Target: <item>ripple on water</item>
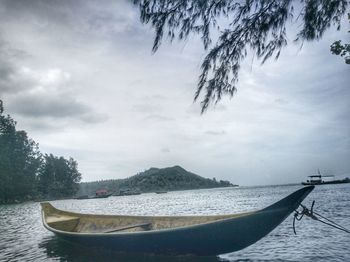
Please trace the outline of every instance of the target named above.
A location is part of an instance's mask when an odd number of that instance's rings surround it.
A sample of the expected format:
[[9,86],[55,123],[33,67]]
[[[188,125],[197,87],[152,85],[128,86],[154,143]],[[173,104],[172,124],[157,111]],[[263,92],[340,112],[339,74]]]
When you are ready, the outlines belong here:
[[[116,254],[109,250],[93,249],[70,244],[59,239],[42,227],[40,212],[40,207],[38,203],[26,203],[14,205],[0,206],[0,226],[1,230],[0,247],[0,261],[46,261],[50,260],[75,261],[193,261],[350,261],[350,239],[349,235],[305,218],[296,224],[297,235],[293,235],[292,222],[292,216],[288,217],[285,221],[266,237],[255,244],[241,251],[220,256],[207,258],[189,257],[141,256],[133,254]],[[266,206],[287,195],[301,186],[280,186],[274,187],[233,188],[170,192],[161,195],[152,193],[133,196],[117,197],[112,197],[105,199],[52,201],[53,205],[59,208],[78,212],[104,214],[153,215],[180,215],[225,214],[255,210]],[[311,206],[312,200],[316,200],[315,207],[316,211],[350,229],[350,189],[349,185],[333,185],[316,187],[304,203]]]

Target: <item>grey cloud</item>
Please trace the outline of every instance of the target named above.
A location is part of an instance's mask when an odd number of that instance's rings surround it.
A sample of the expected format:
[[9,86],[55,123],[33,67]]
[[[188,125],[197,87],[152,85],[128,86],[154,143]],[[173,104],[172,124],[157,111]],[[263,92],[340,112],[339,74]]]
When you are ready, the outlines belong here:
[[5,62],[0,64],[0,94],[5,103],[5,108],[8,108],[12,112],[22,116],[41,118],[72,118],[79,119],[86,123],[98,123],[106,120],[107,116],[96,112],[89,106],[81,102],[74,98],[74,94],[65,92],[64,86],[59,86],[61,79],[58,79],[57,83],[46,83],[46,86],[40,86],[40,82],[29,74],[24,74],[19,70],[10,64]]
[[278,98],[274,100],[274,102],[281,105],[285,105],[289,103],[287,100],[280,98]]
[[170,148],[164,147],[165,148],[161,148],[161,152],[164,153],[170,153]]
[[173,118],[157,114],[153,114],[148,116],[145,118],[145,120],[149,120],[161,122],[171,121],[175,120]]
[[[10,111],[21,116],[25,116],[35,118],[74,118],[86,123],[96,123],[105,121],[107,116],[96,112],[89,106],[79,101],[74,97],[74,93],[69,93],[65,91],[71,83],[69,81],[69,74],[60,69],[53,69],[37,71],[20,65],[24,58],[31,57],[26,52],[9,46],[10,45],[0,39],[0,94],[5,103],[5,109],[10,109]],[[32,123],[43,128],[44,123]]]
[[[0,7],[1,12],[9,17],[20,17],[20,22],[30,23],[38,29],[46,32],[47,30],[62,31],[64,33],[83,34],[87,33],[107,39],[113,39],[117,36],[124,36],[126,33],[130,37],[136,40],[143,40],[139,36],[144,36],[147,32],[140,23],[132,23],[131,17],[138,19],[138,14],[136,9],[129,8],[132,3],[125,1],[115,1],[111,0],[103,1],[103,5],[95,1],[87,1],[83,0],[71,1],[60,1],[56,0],[50,1],[35,0],[29,1],[21,0],[17,1],[5,0]],[[64,40],[60,36],[60,41]]]
[[17,59],[22,59],[30,56],[28,54],[23,50],[17,49],[13,47],[2,38],[4,37],[0,35],[0,57],[5,57],[8,59],[12,58]]
[[227,110],[227,107],[225,105],[221,104],[216,104],[214,108],[215,111],[221,111],[222,112]]
[[[155,103],[152,104],[150,103],[146,104],[139,104],[135,105],[132,107],[132,111],[138,113],[145,114],[147,115],[143,118],[146,120],[161,122],[171,121],[175,120],[173,118],[166,116],[163,115],[158,113],[163,111],[161,106],[159,104]],[[157,97],[148,97],[146,96],[141,99],[149,100],[153,100],[154,101],[160,99],[156,96]]]
[[125,18],[125,14],[119,13],[119,15],[115,14],[114,10],[104,10],[90,18],[87,18],[86,22],[89,26],[89,30],[93,31],[95,33],[106,36],[117,34],[126,33],[124,32],[135,30],[134,25],[130,24],[128,20],[126,19]]
[[[42,118],[35,118],[21,117],[20,115],[16,115],[16,118],[17,122],[21,124],[21,126],[25,126],[25,130],[30,134],[34,132],[42,134],[55,134],[55,133],[63,131],[65,127],[65,123],[58,123],[58,121],[45,121],[44,122]],[[39,142],[40,140],[36,141]]]
[[12,48],[4,41],[0,39],[0,95],[4,95],[6,93],[15,93],[25,88],[26,84],[22,82],[22,77],[19,72],[19,68],[16,65],[15,61],[18,59],[22,59],[28,56],[24,51],[17,49]]
[[34,95],[22,95],[13,100],[10,106],[13,108],[15,113],[26,116],[35,117],[49,117],[60,118],[70,116],[76,116],[88,113],[90,110],[87,106],[69,97],[60,96],[56,97],[50,97]]
[[[135,105],[132,107],[132,111],[139,113],[145,114],[147,115],[143,118],[146,120],[157,121],[159,122],[172,121],[175,119],[167,116],[157,113],[162,111],[162,107],[160,106],[161,105],[148,103],[149,104],[139,104]],[[158,99],[157,97],[156,100]]]
[[35,82],[32,78],[29,78],[21,73],[17,68],[7,61],[0,59],[0,95],[11,94],[15,94],[31,88]]
[[11,102],[8,106],[13,112],[19,115],[28,117],[37,118],[54,118],[58,119],[63,118],[68,118],[77,119],[82,121],[86,123],[96,123],[105,121],[108,117],[106,115],[95,113],[92,108],[81,102],[67,95],[62,94],[53,96],[36,94],[32,95],[25,94],[18,96],[14,99]]
[[151,98],[155,100],[159,100],[163,101],[168,99],[168,97],[163,95],[157,94],[155,96],[154,94]]
[[11,85],[9,85],[9,81],[11,81],[11,75],[13,75],[15,71],[12,65],[0,58],[0,94],[3,94],[11,91]]
[[109,118],[107,114],[100,113],[94,112],[93,111],[91,108],[87,113],[81,115],[80,118],[83,121],[87,123],[91,123],[92,124],[97,123],[101,123],[107,121]]
[[224,135],[227,133],[223,130],[219,131],[206,131],[205,134],[210,135],[219,136]]
[[159,107],[155,105],[149,104],[137,104],[132,107],[132,111],[144,113],[150,113],[155,112],[159,110]]

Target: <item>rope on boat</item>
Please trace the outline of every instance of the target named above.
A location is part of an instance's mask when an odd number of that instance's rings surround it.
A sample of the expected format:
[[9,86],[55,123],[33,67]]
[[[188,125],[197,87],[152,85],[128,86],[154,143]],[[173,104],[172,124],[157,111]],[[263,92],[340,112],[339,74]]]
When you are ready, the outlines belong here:
[[295,236],[296,234],[295,223],[296,221],[300,221],[304,216],[304,215],[311,218],[312,219],[340,230],[347,233],[350,233],[350,230],[323,216],[313,210],[315,202],[316,201],[313,201],[310,209],[301,204],[299,205],[303,208],[302,209],[301,211],[295,210],[293,221],[293,229]]

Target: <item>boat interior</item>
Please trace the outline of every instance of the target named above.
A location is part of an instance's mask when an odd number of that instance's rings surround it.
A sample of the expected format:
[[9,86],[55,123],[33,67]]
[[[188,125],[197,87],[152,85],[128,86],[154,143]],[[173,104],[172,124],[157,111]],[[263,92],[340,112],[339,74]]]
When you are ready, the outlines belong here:
[[227,215],[207,216],[129,216],[107,215],[98,215],[74,213],[57,209],[47,202],[43,203],[41,202],[43,219],[44,219],[48,227],[58,230],[67,232],[86,233],[120,233],[144,231],[157,230],[175,228],[188,226],[208,223],[225,219],[244,216],[252,213],[253,212]]

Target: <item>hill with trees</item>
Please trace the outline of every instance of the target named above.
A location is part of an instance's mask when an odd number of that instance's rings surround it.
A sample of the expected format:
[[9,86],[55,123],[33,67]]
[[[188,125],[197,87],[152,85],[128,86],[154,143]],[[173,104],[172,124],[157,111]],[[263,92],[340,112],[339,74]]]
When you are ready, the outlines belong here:
[[51,154],[42,154],[39,150],[39,145],[32,139],[28,137],[26,131],[16,129],[16,121],[9,115],[5,115],[2,100],[0,101],[0,204],[13,203],[30,200],[67,198],[79,195],[94,195],[96,190],[103,188],[111,192],[128,191],[147,192],[181,190],[223,187],[234,186],[228,181],[217,181],[214,177],[213,179],[205,178],[187,171],[179,166],[164,168],[152,168],[125,179],[106,180],[93,182],[79,183],[81,179],[81,175],[78,170],[78,163],[72,158],[66,159],[63,157],[58,157]]
[[81,183],[78,194],[83,195],[93,195],[96,190],[104,188],[111,192],[115,192],[127,190],[135,191],[144,193],[148,192],[165,191],[182,190],[226,187],[235,186],[228,181],[227,181],[205,178],[190,172],[179,166],[172,166],[174,167],[160,168],[155,168],[153,167],[145,171],[125,179],[107,180]]

